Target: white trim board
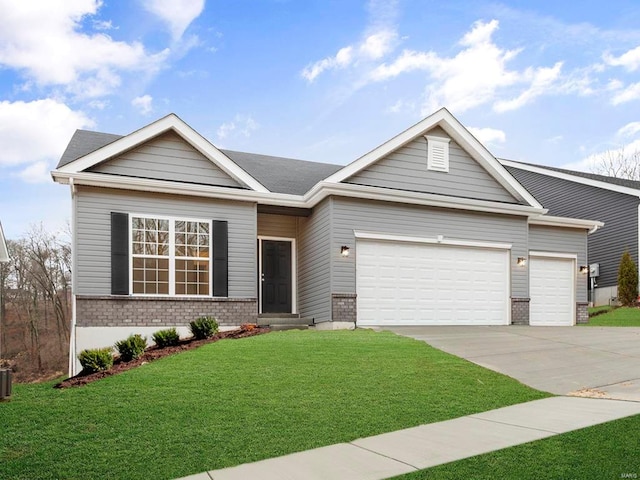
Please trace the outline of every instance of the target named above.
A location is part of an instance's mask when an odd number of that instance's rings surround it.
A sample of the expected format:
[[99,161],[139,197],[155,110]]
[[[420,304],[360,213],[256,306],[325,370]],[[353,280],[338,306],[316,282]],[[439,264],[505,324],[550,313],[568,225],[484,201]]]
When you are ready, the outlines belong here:
[[9,262],[8,250],[6,244],[5,238],[1,223],[0,224],[0,262]]
[[573,259],[577,261],[577,254],[562,253],[554,252],[533,251],[529,251],[529,256],[540,257],[560,258],[569,259]]
[[356,239],[385,241],[394,242],[401,242],[443,245],[493,249],[508,250],[512,249],[512,244],[468,240],[450,239],[440,235],[434,238],[430,237],[419,237],[390,234],[386,234],[358,231],[354,231],[354,235]]
[[259,300],[258,302],[259,314],[263,314],[262,307],[262,265],[262,240],[273,241],[283,241],[291,243],[291,304],[292,314],[298,314],[297,297],[297,247],[295,238],[288,237],[266,236],[258,235],[258,270]]
[[235,163],[176,115],[172,113],[132,133],[122,137],[104,146],[59,168],[59,172],[76,174],[138,146],[155,137],[168,131],[173,131],[181,137],[213,163],[234,179],[248,186],[253,190],[261,192],[268,192],[269,190]]

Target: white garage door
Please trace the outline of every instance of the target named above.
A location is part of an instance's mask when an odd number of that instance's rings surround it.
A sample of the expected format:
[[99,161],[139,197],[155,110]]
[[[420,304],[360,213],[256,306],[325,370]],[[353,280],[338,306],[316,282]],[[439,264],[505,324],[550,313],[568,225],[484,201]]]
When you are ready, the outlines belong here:
[[538,257],[530,255],[530,325],[546,325],[569,326],[574,324],[575,313],[575,298],[574,294],[575,286],[575,260],[566,258]]
[[358,240],[356,266],[358,324],[363,326],[384,325],[504,325],[509,323],[509,250],[461,247],[403,242],[391,242],[368,240]]

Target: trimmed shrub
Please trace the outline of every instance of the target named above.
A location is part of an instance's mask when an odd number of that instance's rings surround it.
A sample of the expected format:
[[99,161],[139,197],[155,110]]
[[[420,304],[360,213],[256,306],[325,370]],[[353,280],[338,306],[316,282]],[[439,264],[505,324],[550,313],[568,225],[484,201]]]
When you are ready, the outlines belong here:
[[88,373],[92,373],[109,370],[112,366],[114,360],[111,347],[95,349],[85,349],[77,356],[83,368],[83,372]]
[[170,328],[155,332],[152,337],[152,338],[156,345],[160,348],[165,348],[165,347],[178,345],[179,341],[179,335],[175,328]]
[[140,334],[134,334],[129,336],[126,340],[122,340],[115,343],[115,347],[119,354],[122,361],[128,362],[138,358],[143,354],[147,344],[146,338],[141,336]]
[[618,275],[618,298],[623,306],[634,306],[636,303],[638,295],[638,272],[635,263],[627,249],[626,249],[621,258]]
[[189,327],[192,334],[195,338],[200,340],[208,338],[216,334],[218,331],[219,326],[215,318],[208,316],[200,317],[193,321],[191,321]]

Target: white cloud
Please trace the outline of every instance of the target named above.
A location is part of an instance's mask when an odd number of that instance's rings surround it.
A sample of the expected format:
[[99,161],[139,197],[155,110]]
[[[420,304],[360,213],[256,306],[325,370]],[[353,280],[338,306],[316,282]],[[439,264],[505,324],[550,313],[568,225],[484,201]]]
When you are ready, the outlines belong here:
[[147,115],[152,112],[153,108],[152,104],[153,100],[152,96],[147,94],[142,96],[136,97],[131,101],[131,105],[137,109],[139,113],[143,115]]
[[389,29],[385,29],[367,36],[359,46],[359,50],[363,56],[375,60],[382,58],[392,50],[397,40],[397,33],[394,31]]
[[639,120],[634,122],[631,122],[625,125],[618,130],[616,134],[619,137],[632,137],[640,132],[640,124]]
[[301,74],[307,81],[312,82],[323,72],[330,69],[343,68],[347,66],[351,63],[353,57],[352,53],[353,51],[353,47],[349,46],[340,49],[335,56],[325,58],[307,66],[303,70]]
[[56,160],[63,152],[69,140],[76,129],[94,126],[92,121],[83,112],[71,110],[68,106],[53,99],[46,99],[29,102],[13,102],[4,101],[0,102],[0,159],[0,165],[7,166],[39,162],[45,160]]
[[530,86],[514,99],[497,101],[494,106],[494,110],[498,112],[503,112],[517,109],[529,103],[537,97],[549,92],[551,88],[561,75],[562,62],[558,62],[553,67],[547,68],[543,67],[538,69],[528,68],[522,76],[530,82]]
[[640,68],[640,46],[638,46],[617,57],[614,56],[609,53],[605,53],[603,56],[605,63],[611,66],[620,66],[624,68],[629,71],[634,71]]
[[161,19],[168,27],[174,40],[179,40],[182,36],[188,27],[203,11],[205,4],[205,0],[143,0],[143,4],[146,9]]
[[51,181],[50,171],[50,167],[49,162],[45,161],[40,161],[30,165],[17,173],[15,176],[21,179],[27,183],[37,184],[38,183],[46,183]]
[[504,131],[496,129],[490,128],[479,128],[469,127],[468,129],[482,144],[486,145],[500,143],[505,143],[506,139],[506,135]]
[[252,133],[261,126],[255,121],[251,115],[236,114],[233,120],[224,123],[219,126],[216,132],[217,137],[221,140],[228,138],[235,134],[241,135],[245,137],[250,137]]
[[640,138],[622,147],[596,152],[576,162],[574,162],[561,166],[563,168],[587,172],[593,172],[605,159],[630,158],[640,152]]
[[613,105],[617,105],[631,101],[635,100],[640,99],[640,82],[632,84],[615,94],[611,100]]
[[12,0],[0,0],[0,65],[19,70],[30,80],[41,86],[62,85],[80,97],[95,97],[104,95],[120,85],[121,81],[120,74],[124,71],[156,72],[168,55],[168,50],[155,54],[149,54],[140,42],[128,43],[114,40],[104,32],[92,34],[82,32],[82,21],[96,14],[103,3],[98,0],[32,0],[25,2],[16,2]]

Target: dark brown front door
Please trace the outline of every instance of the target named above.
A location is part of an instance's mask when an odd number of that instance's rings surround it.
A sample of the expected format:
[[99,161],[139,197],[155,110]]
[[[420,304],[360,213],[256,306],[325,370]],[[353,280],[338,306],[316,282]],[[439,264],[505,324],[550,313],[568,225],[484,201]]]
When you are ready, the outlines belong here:
[[262,240],[262,313],[291,313],[292,309],[291,242],[286,241]]

